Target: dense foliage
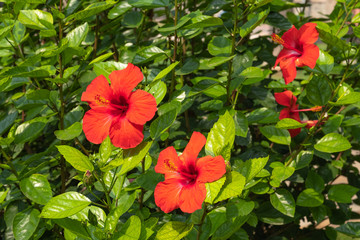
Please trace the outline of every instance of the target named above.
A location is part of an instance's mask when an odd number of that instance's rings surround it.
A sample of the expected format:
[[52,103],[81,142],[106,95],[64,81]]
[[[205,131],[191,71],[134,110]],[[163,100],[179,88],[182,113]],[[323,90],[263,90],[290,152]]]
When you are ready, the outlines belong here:
[[[129,0],[125,1],[71,0],[4,0],[0,9],[0,239],[160,239],[350,239],[360,236],[360,223],[351,221],[360,217],[352,208],[358,201],[360,184],[359,171],[354,165],[360,160],[360,109],[359,61],[360,15],[353,11],[360,6],[357,0],[338,0],[331,14],[316,19],[304,14],[310,1],[301,4],[283,0]],[[154,117],[155,102],[140,106],[133,117],[126,116],[134,130],[102,127],[109,123],[101,116],[95,124],[87,116],[95,111],[101,112],[96,104],[106,105],[118,101],[123,115],[130,105],[140,103],[131,98],[136,92],[147,96],[148,102],[154,97],[158,107]],[[141,68],[143,78],[126,89],[126,97],[117,91],[125,84],[116,85],[110,74],[120,74],[125,82],[133,79],[131,71],[128,75],[113,71],[125,69],[129,62]],[[114,94],[106,99],[103,88],[99,87],[99,95],[87,86],[102,75],[108,80]],[[273,32],[265,34],[258,29],[265,24],[272,26]],[[187,182],[178,179],[174,182],[171,174],[186,177]],[[174,190],[180,183],[182,187],[179,198]],[[188,192],[187,186],[195,186],[199,191]],[[313,30],[301,37],[307,26]],[[326,219],[331,225],[321,224]],[[119,118],[112,123],[124,121]]]

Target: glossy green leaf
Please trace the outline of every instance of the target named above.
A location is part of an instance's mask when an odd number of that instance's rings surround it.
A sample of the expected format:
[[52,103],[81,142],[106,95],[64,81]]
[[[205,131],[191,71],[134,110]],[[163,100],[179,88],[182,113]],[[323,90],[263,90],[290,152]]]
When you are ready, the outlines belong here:
[[317,60],[317,65],[324,74],[329,74],[333,68],[334,66],[334,58],[328,53],[320,49],[319,52],[319,57]]
[[293,129],[305,127],[308,124],[304,123],[301,123],[293,119],[289,118],[286,118],[282,119],[277,123],[275,127],[281,129]]
[[49,90],[45,89],[37,89],[39,90],[29,91],[26,93],[26,98],[29,100],[47,100],[49,98],[50,92]]
[[129,0],[128,3],[133,6],[135,7],[142,8],[150,9],[160,7],[165,7],[169,6],[169,0]]
[[44,77],[48,77],[54,75],[55,75],[56,71],[55,67],[50,65],[44,65],[39,67],[27,66],[19,66],[11,68],[8,70],[0,74],[1,77],[5,77],[9,76],[14,77],[33,77],[37,78]]
[[319,32],[319,36],[322,41],[331,46],[336,46],[336,48],[343,50],[350,50],[350,45],[345,41],[337,37],[331,33],[320,28],[317,28],[318,32]]
[[219,18],[206,15],[200,15],[191,19],[189,24],[188,24],[184,27],[185,29],[198,28],[202,28],[206,27],[222,25],[223,23],[223,21]]
[[108,18],[110,19],[114,19],[122,15],[132,8],[132,6],[127,2],[120,2],[114,6],[108,13]]
[[193,224],[184,223],[184,222],[171,221],[166,223],[159,229],[155,238],[157,240],[168,240],[170,239],[175,240],[179,240],[185,237],[190,231],[193,227]]
[[89,64],[90,65],[94,63],[101,62],[114,55],[114,53],[110,52],[112,53],[107,53],[100,56],[91,61]]
[[155,46],[148,46],[143,48],[138,51],[137,52],[134,58],[133,63],[136,64],[145,63],[151,61],[157,57],[158,57],[164,54],[165,52],[161,49]]
[[71,140],[79,136],[82,132],[82,124],[78,122],[76,122],[69,127],[63,130],[56,130],[54,133],[57,138],[57,139],[62,140]]
[[257,13],[251,14],[249,18],[250,18],[245,24],[240,27],[240,36],[243,38],[247,36],[249,34],[258,26],[263,23],[263,22],[269,13],[271,9],[267,9],[259,13]]
[[231,203],[226,206],[226,217],[229,219],[240,216],[246,216],[250,214],[254,208],[255,207],[255,203],[252,201],[248,201],[241,199],[236,199],[236,201],[235,203]]
[[308,85],[307,83],[306,90],[307,94],[306,95],[309,101],[313,104],[318,106],[322,106],[326,104],[329,100],[331,96],[332,92],[331,88],[327,81],[324,77],[313,77],[309,83]]
[[135,199],[136,199],[136,193],[134,192],[131,193],[129,192],[122,191],[119,197],[117,207],[111,210],[111,211],[106,218],[105,223],[105,229],[108,231],[113,232],[115,229],[119,219],[133,204]]
[[209,183],[205,183],[206,191],[207,192],[205,202],[211,203],[212,204],[219,193],[221,189],[225,182],[226,178],[226,176],[223,176],[223,177],[219,179],[216,181]]
[[113,146],[112,144],[109,136],[107,136],[107,137],[101,144],[99,149],[99,153],[101,161],[101,162],[106,163],[109,159],[112,153]]
[[4,27],[0,29],[0,40],[1,40],[7,36],[12,30],[14,26],[15,25],[10,25],[5,27]]
[[316,207],[322,205],[324,201],[324,196],[313,189],[309,188],[310,189],[305,189],[305,190],[301,192],[297,198],[296,205],[304,207]]
[[67,34],[66,38],[68,39],[68,47],[76,47],[80,46],[82,42],[85,38],[89,30],[89,27],[87,22],[85,22],[85,23],[77,27]]
[[254,178],[265,166],[267,164],[269,157],[268,155],[267,157],[261,158],[255,158],[247,160],[246,161],[241,163],[239,167],[240,171],[241,174],[246,177],[246,182],[248,182]]
[[283,188],[279,189],[278,188],[275,192],[270,195],[270,201],[273,207],[282,213],[288,216],[293,217],[294,217],[295,211],[295,201],[291,193],[287,190]]
[[52,198],[52,192],[51,187],[47,179],[44,175],[36,174],[34,174],[30,176],[30,177],[22,179],[20,182],[20,188],[24,195],[28,198],[36,203],[44,205]]
[[338,98],[338,100],[334,103],[330,103],[333,105],[338,106],[352,104],[356,103],[360,101],[360,92],[350,92],[350,93],[345,95],[345,94]]
[[18,114],[17,110],[10,110],[0,121],[0,135],[2,135],[14,122],[18,115]]
[[9,189],[4,190],[6,191],[0,191],[0,205],[6,198],[7,194],[9,190]]
[[70,231],[77,236],[80,237],[87,239],[91,238],[90,237],[84,225],[79,221],[73,219],[67,218],[64,218],[60,219],[53,219],[52,221],[58,225],[66,230],[68,230]]
[[359,190],[360,189],[347,184],[338,184],[336,185],[332,185],[329,190],[328,193],[328,199],[339,203],[352,203],[352,198]]
[[210,54],[214,56],[230,56],[232,52],[232,48],[230,39],[227,38],[222,36],[214,36],[210,41],[207,48]]
[[106,0],[108,1],[100,2],[96,2],[87,6],[86,8],[71,15],[67,17],[67,20],[75,19],[78,20],[86,19],[87,18],[95,15],[113,6],[116,2],[111,0]]
[[233,197],[240,195],[245,186],[246,178],[239,173],[234,171],[230,172],[232,173],[227,173],[226,176],[226,180],[219,193],[216,198],[215,197],[214,203]]
[[29,142],[34,139],[39,135],[40,135],[46,124],[48,120],[46,118],[42,117],[38,117],[26,122],[25,122],[18,126],[15,132],[15,143],[22,143]]
[[263,126],[265,127],[260,127],[260,131],[266,138],[275,143],[281,144],[284,145],[290,145],[291,141],[290,133],[287,130],[283,129],[279,129],[274,126]]
[[291,162],[289,166],[294,167],[296,171],[297,170],[298,170],[308,166],[312,160],[313,158],[313,151],[301,151],[298,155],[297,153],[296,159],[292,162]]
[[40,216],[39,218],[40,212],[36,209],[29,209],[28,211],[22,212],[17,213],[13,221],[13,230],[14,236],[16,240],[27,240],[31,238],[31,237],[34,233],[35,232],[40,220]]
[[153,142],[143,142],[134,148],[128,149],[124,149],[123,152],[123,164],[120,171],[117,175],[121,175],[126,173],[134,168],[143,160],[145,156],[148,152]]
[[[348,222],[336,228],[335,230],[341,233],[343,233],[349,236],[354,237],[350,239],[359,238],[360,236],[360,223],[358,222]],[[345,237],[344,239],[346,239]]]
[[128,11],[124,16],[122,23],[125,26],[129,28],[138,28],[143,20],[144,17],[142,13],[137,11]]
[[140,236],[141,232],[142,225],[141,221],[139,217],[135,215],[133,215],[126,221],[124,225],[122,225],[120,230],[118,234],[115,234],[117,240],[138,240]]
[[94,167],[90,161],[88,157],[75,148],[65,145],[59,145],[61,146],[56,146],[61,155],[63,155],[63,156],[67,162],[71,164],[74,168],[82,172],[86,172],[87,170],[92,171],[94,170]]
[[341,135],[337,133],[329,133],[320,139],[314,146],[315,149],[321,152],[331,153],[344,151],[351,148],[351,144],[350,143],[346,138]]
[[236,112],[234,115],[235,131],[235,135],[238,136],[242,137],[246,137],[248,132],[248,121],[245,115],[239,111],[236,111]]
[[[274,187],[279,187],[282,181],[286,180],[288,178],[293,174],[295,170],[293,167],[287,166],[287,167],[282,164],[283,163],[277,162],[273,162],[270,166],[271,167],[273,167],[270,184]],[[276,163],[276,165],[274,164]]]
[[161,79],[163,78],[175,68],[179,63],[178,61],[177,61],[173,63],[161,71],[157,75],[153,80],[153,82],[149,85],[152,86],[153,86],[156,81]]
[[106,62],[102,62],[94,63],[93,65],[95,74],[99,76],[99,75],[103,75],[109,79],[108,77],[112,71],[117,70],[125,69],[127,66],[128,65],[123,63],[112,61],[108,61]]
[[326,134],[336,131],[340,126],[344,117],[343,115],[334,115],[330,117],[329,117],[322,127],[323,132]]
[[150,126],[150,135],[152,139],[156,139],[156,138],[160,137],[160,135],[168,129],[175,120],[177,115],[176,109],[169,111],[166,113],[160,116],[153,121]]
[[37,10],[21,10],[18,19],[21,23],[30,28],[40,30],[54,29],[53,22],[53,18],[51,14],[47,12],[41,10],[35,9]]
[[306,179],[305,184],[306,188],[311,188],[320,193],[324,190],[325,186],[325,183],[322,177],[318,174],[313,171],[309,171]]
[[207,155],[217,156],[222,155],[226,161],[230,161],[230,157],[231,149],[233,145],[235,137],[235,125],[234,121],[229,112],[225,112],[225,114],[219,117],[219,119],[214,125],[210,131],[208,135],[205,147],[205,151]]
[[178,70],[176,72],[177,75],[186,75],[191,73],[198,69],[199,65],[199,61],[193,58],[188,58],[185,62],[183,66]]
[[80,211],[86,207],[91,203],[91,200],[86,197],[83,195],[77,192],[67,192],[52,198],[44,207],[41,212],[40,217],[44,218],[48,218],[55,219],[64,218],[72,215]]
[[151,87],[149,91],[149,93],[150,93],[155,97],[157,105],[162,101],[166,94],[167,90],[166,84],[164,82],[160,81],[159,81]]

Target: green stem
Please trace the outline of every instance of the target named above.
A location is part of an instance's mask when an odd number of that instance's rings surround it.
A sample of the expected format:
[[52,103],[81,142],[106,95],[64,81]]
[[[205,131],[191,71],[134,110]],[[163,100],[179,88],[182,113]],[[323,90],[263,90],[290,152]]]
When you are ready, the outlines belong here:
[[204,205],[204,211],[199,224],[199,228],[197,236],[197,240],[200,240],[201,235],[202,231],[202,226],[204,222],[205,218],[207,214],[207,207],[205,202]]
[[[177,57],[177,31],[175,28],[174,33],[174,51],[172,60],[171,60],[173,64],[176,61]],[[175,69],[173,69],[172,72],[172,76],[170,90],[169,92],[170,94],[170,97],[175,88],[176,77],[175,73]],[[174,26],[178,25],[177,24],[178,8],[178,4],[177,0],[175,0],[175,11],[174,22]]]

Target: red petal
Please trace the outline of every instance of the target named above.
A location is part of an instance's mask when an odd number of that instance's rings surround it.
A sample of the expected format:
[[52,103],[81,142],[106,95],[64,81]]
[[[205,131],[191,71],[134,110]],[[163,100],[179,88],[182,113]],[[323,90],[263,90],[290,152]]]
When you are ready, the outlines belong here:
[[305,23],[299,30],[299,40],[298,40],[300,44],[311,44],[315,43],[318,39],[319,34],[317,30],[316,29],[317,24],[315,23]]
[[87,139],[91,142],[96,144],[100,144],[109,134],[109,129],[111,125],[114,118],[109,112],[109,109],[105,107],[98,107],[95,109],[91,109],[85,113],[84,117],[83,118],[83,130]]
[[182,165],[182,163],[179,158],[174,147],[171,146],[161,151],[158,159],[157,164],[155,167],[155,172],[165,174],[165,179],[172,178],[170,177],[175,177],[178,175],[178,171],[179,169]]
[[[99,96],[104,99],[109,100],[107,101],[111,100],[113,92],[112,91],[106,78],[103,75],[99,75],[101,76],[96,77],[87,87],[86,91],[82,93],[81,101],[85,101],[89,103],[91,107],[99,106],[99,102],[97,101],[96,101],[95,97]],[[104,104],[100,104],[100,106],[102,105]]]
[[125,96],[123,97],[128,98],[129,95],[134,88],[142,81],[143,77],[143,76],[139,68],[130,63],[129,63],[127,67],[125,68],[126,69],[113,71],[109,76],[109,77],[111,81],[111,87],[113,90],[115,95],[119,96],[120,95]]
[[134,124],[128,121],[127,118],[123,117],[122,118],[118,118],[113,120],[113,122],[110,127],[110,133],[109,133],[111,141],[112,142],[114,146],[119,147],[124,149],[133,148],[135,147],[142,142],[143,138],[143,126],[141,125]]
[[182,190],[182,186],[181,185],[177,179],[168,179],[163,182],[158,183],[155,189],[154,194],[155,202],[157,206],[161,208],[163,212],[168,213],[175,209],[179,207],[179,196]]
[[184,187],[183,187],[181,192],[180,193],[180,200],[179,202],[180,208],[183,212],[190,213],[202,208],[202,204],[204,201],[206,197],[206,191],[205,184],[201,183],[195,183],[195,184]]
[[189,141],[189,142],[185,148],[182,155],[180,157],[181,161],[182,159],[186,165],[193,164],[194,164],[197,157],[201,150],[205,145],[206,143],[206,139],[204,135],[203,135],[199,132],[193,132],[193,133]]
[[301,128],[296,128],[298,129],[288,129],[289,132],[291,137],[292,138],[296,136],[301,132]]
[[197,181],[205,183],[206,182],[212,182],[217,180],[223,176],[226,172],[226,167],[225,162],[222,156],[218,156],[214,157],[210,156],[205,156],[207,157],[199,158],[196,163],[196,167],[198,171],[198,176]]
[[300,54],[294,50],[285,48],[283,48],[280,52],[276,60],[274,67],[276,67],[280,62],[289,58],[296,57],[300,57]]
[[296,76],[296,69],[295,62],[296,58],[294,57],[286,59],[280,61],[280,67],[282,71],[283,76],[285,81],[285,84],[288,84],[294,80]]
[[141,90],[137,90],[131,94],[129,98],[129,107],[126,114],[126,117],[133,123],[144,125],[145,123],[153,118],[157,109],[157,106],[155,98],[149,93],[145,91]]
[[288,90],[286,90],[286,91],[274,94],[276,102],[280,104],[281,105],[285,106],[290,107],[296,104],[297,99],[296,96],[294,96],[292,92]]
[[292,26],[292,28],[291,28],[283,34],[282,39],[284,40],[285,44],[297,49],[298,35],[299,37],[298,33],[299,31],[294,27],[296,26]]
[[308,66],[313,69],[315,67],[317,59],[319,58],[319,47],[313,44],[304,44],[303,47],[303,53],[297,60],[296,58],[296,62],[295,62],[297,66],[301,67],[305,65]]

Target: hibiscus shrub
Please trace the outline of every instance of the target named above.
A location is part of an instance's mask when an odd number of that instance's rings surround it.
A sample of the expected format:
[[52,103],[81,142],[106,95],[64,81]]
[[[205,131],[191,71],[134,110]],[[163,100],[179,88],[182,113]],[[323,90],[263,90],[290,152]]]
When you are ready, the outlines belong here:
[[312,1],[301,4],[283,0],[202,1],[154,0],[99,1],[95,0],[5,0],[0,3],[1,15],[0,40],[0,238],[21,240],[36,239],[119,239],[198,240],[215,239],[350,239],[360,236],[359,212],[356,212],[360,186],[358,165],[360,160],[360,114],[359,57],[360,15],[356,13],[360,3],[353,0],[337,0],[332,12],[319,18],[305,15]]

